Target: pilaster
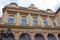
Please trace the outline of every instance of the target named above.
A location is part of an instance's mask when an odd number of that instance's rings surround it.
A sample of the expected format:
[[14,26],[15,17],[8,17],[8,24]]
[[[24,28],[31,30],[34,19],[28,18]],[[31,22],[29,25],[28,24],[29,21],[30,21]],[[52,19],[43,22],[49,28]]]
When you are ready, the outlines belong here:
[[21,13],[17,12],[16,19],[16,25],[19,25],[21,21],[20,22],[21,18],[20,20],[20,14]]
[[42,15],[39,15],[40,21],[42,23],[40,23],[42,27],[44,26],[42,17],[40,16]]
[[9,18],[7,11],[5,11],[3,15],[3,20],[2,18],[3,22],[4,23],[8,23],[8,16]]
[[31,14],[28,14],[29,25],[32,26],[32,25],[33,21],[32,23],[32,18]]

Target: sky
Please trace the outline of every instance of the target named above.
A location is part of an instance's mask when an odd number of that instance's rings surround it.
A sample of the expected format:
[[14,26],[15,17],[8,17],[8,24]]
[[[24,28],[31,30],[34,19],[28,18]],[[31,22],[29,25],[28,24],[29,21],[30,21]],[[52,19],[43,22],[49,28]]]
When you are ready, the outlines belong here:
[[60,0],[0,0],[0,15],[1,17],[3,13],[2,12],[2,8],[5,8],[3,7],[11,3],[12,2],[14,2],[18,4],[18,6],[27,7],[31,6],[30,5],[30,4],[34,4],[35,6],[36,7],[41,10],[51,9],[53,12],[56,12],[57,10],[60,6]]

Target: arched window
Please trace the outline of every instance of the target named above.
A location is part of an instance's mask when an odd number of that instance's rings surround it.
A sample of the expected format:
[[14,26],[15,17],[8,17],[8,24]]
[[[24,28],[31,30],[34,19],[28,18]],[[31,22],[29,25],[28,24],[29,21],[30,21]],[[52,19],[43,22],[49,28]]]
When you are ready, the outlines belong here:
[[24,33],[23,35],[22,33],[19,39],[20,40],[30,40],[30,36],[28,34]]
[[2,40],[14,40],[14,38],[13,34],[9,34],[8,36],[8,34],[4,34],[3,36],[2,34]]
[[36,34],[35,36],[35,40],[44,40],[44,39],[43,35],[39,34]]
[[48,40],[55,40],[55,38],[53,34],[48,34]]
[[14,40],[14,36],[11,32],[11,31],[10,27],[7,31],[7,33],[3,34],[1,40]]
[[60,40],[60,34],[58,34],[58,36],[59,40]]

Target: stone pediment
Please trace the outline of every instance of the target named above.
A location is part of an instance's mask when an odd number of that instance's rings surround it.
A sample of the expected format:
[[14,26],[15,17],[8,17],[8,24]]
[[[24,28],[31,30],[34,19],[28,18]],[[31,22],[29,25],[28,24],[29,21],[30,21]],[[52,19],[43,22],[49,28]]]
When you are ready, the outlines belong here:
[[5,7],[14,7],[19,8],[19,6],[15,3],[11,2],[13,3],[11,3]]
[[29,9],[38,10],[38,8],[34,6],[36,5],[32,4],[29,6]]

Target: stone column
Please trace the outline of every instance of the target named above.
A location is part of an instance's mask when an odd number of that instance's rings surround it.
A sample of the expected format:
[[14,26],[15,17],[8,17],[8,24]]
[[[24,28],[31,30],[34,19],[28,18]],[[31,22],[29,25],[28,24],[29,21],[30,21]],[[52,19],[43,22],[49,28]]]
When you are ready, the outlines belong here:
[[32,26],[32,18],[30,12],[28,15],[28,20],[30,21],[28,21],[30,26]]
[[47,38],[48,34],[49,33],[43,33],[44,39],[44,40],[48,40],[48,36]]
[[20,20],[20,14],[21,13],[17,12],[16,19],[16,25],[19,25],[20,23],[21,18]]

